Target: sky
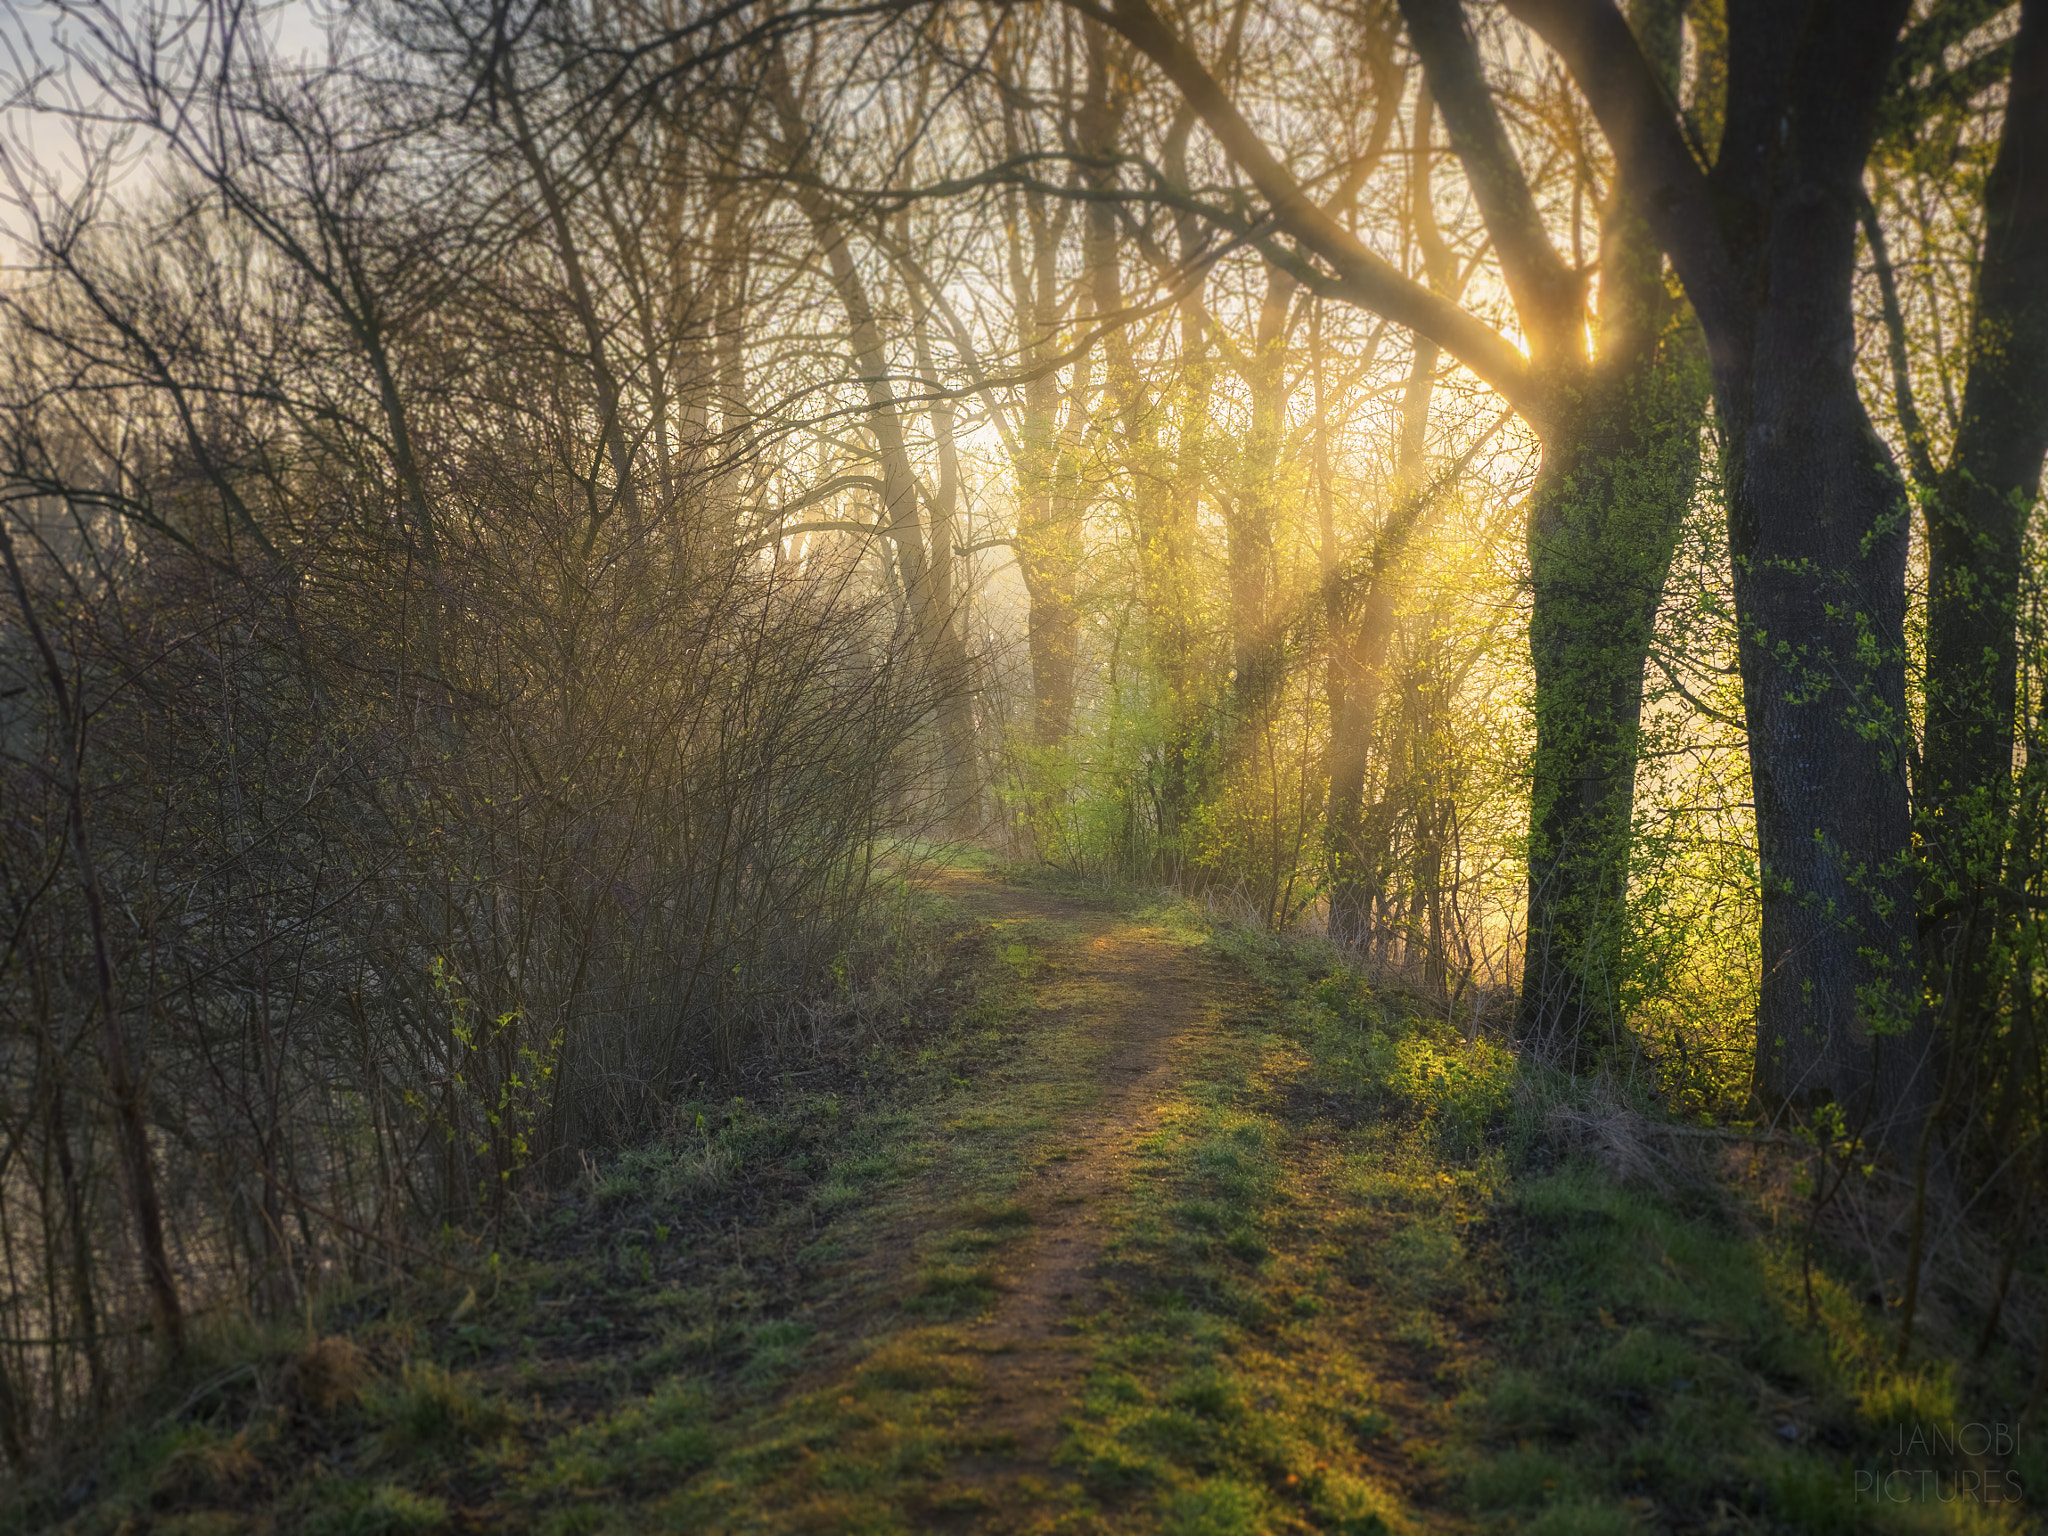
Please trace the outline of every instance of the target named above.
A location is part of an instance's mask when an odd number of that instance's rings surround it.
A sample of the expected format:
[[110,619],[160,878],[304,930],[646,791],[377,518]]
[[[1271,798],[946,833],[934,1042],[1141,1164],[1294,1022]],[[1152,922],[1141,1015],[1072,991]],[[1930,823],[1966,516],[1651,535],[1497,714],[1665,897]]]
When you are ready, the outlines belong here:
[[[26,104],[28,82],[40,76],[38,94],[45,100],[89,109],[104,99],[87,73],[66,57],[66,39],[83,36],[96,16],[106,25],[136,28],[154,17],[176,16],[189,12],[201,0],[68,0],[63,5],[44,0],[0,0],[0,269],[19,268],[26,257],[21,239],[31,224],[19,200],[22,183],[35,183],[44,197],[75,194],[85,175],[90,155],[79,143],[77,125],[52,112]],[[245,12],[263,26],[278,59],[323,62],[328,55],[327,20],[349,0],[252,0]],[[125,149],[110,184],[117,196],[146,192],[155,161],[146,145]]]

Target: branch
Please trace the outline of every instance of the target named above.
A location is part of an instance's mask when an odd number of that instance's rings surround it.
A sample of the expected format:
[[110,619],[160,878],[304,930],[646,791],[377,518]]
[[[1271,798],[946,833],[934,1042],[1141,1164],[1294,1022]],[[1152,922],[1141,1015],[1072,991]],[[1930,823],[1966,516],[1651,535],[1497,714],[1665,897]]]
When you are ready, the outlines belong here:
[[1906,330],[1888,247],[1874,203],[1866,192],[1861,201],[1860,216],[1876,269],[1899,420],[1905,435],[1908,461],[1918,490],[1931,491],[1936,483],[1936,470],[1931,457],[1930,441],[1912,389]]
[[757,536],[743,548],[743,552],[751,553],[768,548],[785,540],[812,533],[841,531],[883,536],[889,531],[885,525],[878,523],[866,523],[849,520],[823,520],[783,526]]
[[1708,338],[1710,352],[1720,353],[1734,332],[1738,300],[1730,261],[1705,176],[1685,137],[1675,109],[1612,0],[1504,0],[1508,11],[1538,34],[1562,58],[1591,107],[1614,154],[1622,183],[1677,271]]
[[1746,734],[1747,728],[1744,722],[1735,719],[1701,700],[1689,690],[1666,659],[1654,647],[1649,654],[1649,659],[1657,666],[1680,697],[1698,713]]
[[1308,194],[1294,176],[1280,164],[1192,49],[1142,0],[1109,0],[1113,10],[1094,0],[1063,0],[1072,10],[1126,37],[1163,71],[1271,207],[1277,225],[1335,270],[1334,293],[1435,341],[1511,403],[1533,425],[1545,418],[1545,400],[1533,383],[1527,361],[1504,337],[1463,309],[1411,279],[1366,247]]
[[1411,41],[1422,59],[1430,88],[1502,263],[1503,273],[1538,361],[1583,355],[1584,277],[1565,262],[1551,244],[1529,183],[1514,153],[1483,74],[1474,40],[1464,21],[1460,0],[1400,0]]
[[[1023,452],[1018,435],[1009,420],[1008,413],[987,374],[970,332],[941,288],[911,251],[888,236],[886,229],[878,228],[870,235],[910,281],[905,285],[914,290],[921,286],[929,310],[938,314],[948,331],[959,363],[967,372],[983,402],[1013,464],[1022,462]],[[934,377],[926,382],[935,387],[938,380]]]
[[776,508],[776,518],[785,517],[849,489],[863,490],[878,496],[884,493],[884,482],[871,475],[856,473],[849,473],[836,476],[819,486]]

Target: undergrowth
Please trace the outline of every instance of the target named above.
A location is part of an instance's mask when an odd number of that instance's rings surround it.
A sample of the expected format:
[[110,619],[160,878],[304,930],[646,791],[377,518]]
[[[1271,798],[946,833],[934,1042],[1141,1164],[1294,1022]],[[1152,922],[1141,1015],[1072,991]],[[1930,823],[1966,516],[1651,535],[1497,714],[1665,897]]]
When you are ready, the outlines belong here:
[[[1278,1315],[1303,1274],[1360,1286],[1330,1311],[1371,1322],[1355,1332],[1356,1398],[1406,1384],[1415,1483],[1489,1529],[1594,1533],[1608,1530],[1987,1531],[2026,1528],[2048,1487],[2048,1457],[2018,1424],[2031,1362],[2001,1357],[1974,1369],[1939,1353],[1899,1372],[1882,1296],[1865,1298],[1864,1265],[1830,1235],[1818,1245],[1816,1317],[1809,1321],[1800,1266],[1806,1232],[1758,1174],[1758,1142],[1730,1135],[1720,1162],[1631,1161],[1578,1133],[1589,1124],[1654,1135],[1661,1111],[1625,1084],[1552,1074],[1484,1033],[1470,1039],[1430,1001],[1346,971],[1324,946],[1231,928],[1216,938],[1274,997],[1270,1040],[1243,1037],[1211,1092],[1260,1118],[1233,1134],[1288,1142],[1294,1176],[1265,1207],[1322,1206],[1321,1222],[1276,1225],[1297,1237],[1241,1269],[1237,1314]],[[1191,1120],[1182,1182],[1200,1183],[1205,1132]],[[1327,1398],[1321,1426],[1303,1427],[1303,1444],[1334,1445]],[[1326,1337],[1311,1354],[1326,1363],[1343,1357]],[[1772,1155],[1796,1166],[1797,1145]]]
[[[761,1457],[743,1432],[801,1377],[841,1365],[900,1268],[926,1273],[936,1316],[956,1258],[1018,1230],[1001,1201],[1018,1174],[1010,1154],[1059,1108],[985,1090],[1013,1072],[1036,956],[1060,939],[1047,925],[973,922],[943,899],[904,896],[836,1044],[742,1083],[710,1084],[674,1106],[658,1141],[586,1159],[579,1178],[523,1202],[497,1233],[449,1233],[389,1283],[332,1288],[293,1319],[210,1318],[189,1355],[129,1417],[40,1476],[0,1491],[0,1528],[88,1533],[295,1531],[334,1536],[476,1528],[590,1531],[676,1489],[721,1457]],[[979,1194],[956,1221],[920,1217],[915,1202],[962,1189]]]
[[1818,1245],[1809,1320],[1799,1227],[1738,1138],[1720,1162],[1616,1161],[1615,1126],[1650,1126],[1659,1110],[1621,1085],[1556,1077],[1422,997],[1347,971],[1326,947],[1208,922],[1191,907],[1126,895],[1095,903],[1164,942],[1204,979],[1206,1015],[1177,1046],[1172,1085],[1131,1128],[1131,1176],[1109,1209],[1097,1289],[1072,1316],[1086,1368],[1044,1476],[988,1481],[1016,1445],[984,1427],[1006,1258],[1031,1237],[1033,1174],[1070,1153],[1061,1130],[1097,1096],[1106,1044],[1080,1022],[1071,977],[1080,928],[1040,917],[975,922],[928,902],[890,1001],[836,1057],[677,1105],[663,1138],[591,1162],[495,1246],[456,1239],[401,1281],[328,1296],[306,1322],[220,1324],[146,1410],[11,1509],[11,1525],[79,1532],[381,1536],[448,1531],[618,1532],[1028,1530],[1210,1536],[1294,1532],[1987,1532],[2025,1529],[2048,1468],[2015,1414],[2024,1361],[1966,1367],[1946,1352],[1891,1370],[1889,1321],[1834,1238]]

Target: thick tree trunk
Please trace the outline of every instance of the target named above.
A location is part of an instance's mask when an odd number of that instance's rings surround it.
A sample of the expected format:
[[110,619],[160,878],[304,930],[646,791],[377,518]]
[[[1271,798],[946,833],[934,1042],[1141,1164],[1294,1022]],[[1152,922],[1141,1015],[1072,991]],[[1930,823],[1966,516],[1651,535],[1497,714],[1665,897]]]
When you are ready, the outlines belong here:
[[1928,591],[1924,748],[1917,788],[1925,857],[1922,899],[1928,985],[1955,1028],[1970,1034],[1984,1002],[1994,921],[1990,918],[2011,828],[2019,591],[2024,531],[2048,450],[2048,0],[2024,0],[1998,153],[1985,190],[1985,231],[1967,350],[1968,373],[1955,443],[1927,513]]
[[1892,458],[1871,426],[1855,380],[1852,287],[1863,169],[1904,0],[1862,7],[1816,0],[1809,17],[1750,18],[1730,52],[1739,61],[1774,29],[1794,28],[1780,75],[1731,72],[1729,125],[1714,176],[1729,279],[1699,260],[1686,280],[1708,296],[1761,881],[1761,972],[1754,1091],[1764,1109],[1837,1101],[1866,1132],[1896,1141],[1926,1105],[1929,1052],[1913,908],[1905,685],[1904,580],[1910,505]]
[[1508,0],[1564,57],[1617,154],[1621,186],[1672,257],[1707,336],[1720,427],[1760,861],[1762,970],[1754,1089],[1765,1108],[1837,1100],[1869,1131],[1895,1137],[1924,1107],[1928,1050],[1915,929],[1906,779],[1904,588],[1908,499],[1857,393],[1852,283],[1863,172],[1907,0],[1822,0],[1729,8],[1725,123],[1712,176],[1703,176],[1672,110],[1671,95],[1607,8],[1561,0]]
[[[1779,344],[1760,347],[1751,410],[1733,426],[1742,443],[1730,466],[1730,533],[1762,887],[1762,966],[1755,1086],[1766,1106],[1837,1101],[1859,1109],[1873,1105],[1879,1033],[1905,1027],[1891,1054],[1913,1053],[1919,1042],[1906,777],[1903,636],[1907,504],[1902,489],[1853,392],[1817,387],[1814,349]],[[1897,1108],[1917,1061],[1888,1062],[1882,1104]]]
[[1562,411],[1544,439],[1544,463],[1529,515],[1528,549],[1532,588],[1530,639],[1535,685],[1527,918],[1520,1030],[1540,1047],[1577,1064],[1619,1032],[1635,785],[1644,677],[1656,615],[1685,512],[1696,485],[1705,375],[1682,358],[1653,357],[1594,379],[1576,409]]
[[[1599,358],[1577,381],[1561,385],[1543,432],[1543,465],[1530,510],[1528,538],[1536,741],[1532,764],[1527,921],[1519,1025],[1523,1035],[1557,1057],[1578,1065],[1619,1040],[1625,1021],[1630,864],[1644,682],[1657,613],[1685,515],[1696,489],[1709,380],[1692,318],[1666,289],[1663,255],[1634,204],[1617,193],[1602,213]],[[1646,57],[1672,87],[1679,67],[1679,10],[1670,0],[1649,0],[1631,7],[1630,22]]]
[[[1909,507],[1902,481],[1862,406],[1853,372],[1854,336],[1848,285],[1853,271],[1857,185],[1792,184],[1776,198],[1764,263],[1767,283],[1743,366],[1723,368],[1719,385],[1732,559],[1762,886],[1762,971],[1755,1078],[1756,1095],[1768,1107],[1837,1101],[1871,1125],[1895,1121],[1926,1089],[1914,1084],[1925,1054],[1914,929],[1905,752],[1904,581]],[[1860,155],[1842,168],[1860,177]]]
[[[1527,924],[1519,1028],[1542,1049],[1573,1062],[1616,1029],[1642,682],[1656,610],[1691,490],[1706,390],[1663,282],[1662,254],[1627,194],[1616,191],[1603,217],[1596,357],[1587,356],[1586,267],[1557,253],[1495,106],[1463,7],[1454,0],[1400,0],[1412,39],[1498,253],[1531,352],[1526,395],[1517,402],[1543,441],[1543,466],[1528,517],[1536,739],[1531,788]],[[1625,22],[1605,5],[1596,12],[1667,93],[1681,62],[1677,0],[1641,0]],[[1595,7],[1565,7],[1581,19]]]

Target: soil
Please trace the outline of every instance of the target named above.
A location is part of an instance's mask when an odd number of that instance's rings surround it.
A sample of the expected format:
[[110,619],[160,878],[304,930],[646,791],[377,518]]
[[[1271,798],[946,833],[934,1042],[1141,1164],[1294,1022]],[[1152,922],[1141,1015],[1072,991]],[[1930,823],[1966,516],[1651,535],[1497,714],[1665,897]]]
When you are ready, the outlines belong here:
[[1076,1021],[1107,1044],[1098,1099],[1052,1137],[1059,1154],[1025,1179],[1016,1197],[1033,1218],[1028,1237],[1010,1247],[999,1267],[999,1302],[969,1333],[970,1346],[985,1358],[984,1388],[977,1411],[960,1426],[962,1440],[993,1448],[953,1463],[950,1480],[977,1488],[988,1499],[982,1529],[1005,1529],[1017,1507],[1072,1479],[1053,1464],[1062,1415],[1078,1400],[1087,1361],[1072,1320],[1091,1306],[1107,1234],[1105,1210],[1131,1179],[1137,1143],[1152,1125],[1151,1110],[1178,1081],[1177,1062],[1213,1021],[1217,994],[1229,985],[1199,953],[1108,911],[1057,894],[1013,888],[965,871],[948,871],[938,887],[976,916],[992,919],[1048,919],[1077,926],[1082,939],[1062,965],[1055,995],[1061,1023]]

